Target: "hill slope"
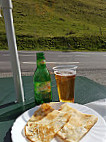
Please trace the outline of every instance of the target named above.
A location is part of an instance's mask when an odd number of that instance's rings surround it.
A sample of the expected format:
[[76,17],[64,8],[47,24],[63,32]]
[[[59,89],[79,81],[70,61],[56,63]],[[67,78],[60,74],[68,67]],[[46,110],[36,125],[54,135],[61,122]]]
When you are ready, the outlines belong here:
[[[94,49],[101,47],[105,48],[106,28],[106,0],[52,0],[13,0],[13,8],[14,22],[17,39],[18,48],[21,49],[38,49],[42,47],[44,51],[43,45],[44,46],[48,47],[46,49],[50,48],[55,50],[55,49],[59,50],[64,47],[64,49],[67,45],[69,46],[65,49],[67,50],[78,48],[86,41],[86,42],[83,48],[90,47],[90,49],[94,42],[94,46],[99,42],[97,47]],[[5,31],[3,18],[0,24],[0,37],[1,41],[0,42],[0,46],[3,48],[1,42],[5,42]],[[93,40],[92,45],[89,45],[88,42],[91,43],[92,38]],[[65,44],[62,46],[63,43],[67,43]],[[6,45],[5,48],[7,48]]]

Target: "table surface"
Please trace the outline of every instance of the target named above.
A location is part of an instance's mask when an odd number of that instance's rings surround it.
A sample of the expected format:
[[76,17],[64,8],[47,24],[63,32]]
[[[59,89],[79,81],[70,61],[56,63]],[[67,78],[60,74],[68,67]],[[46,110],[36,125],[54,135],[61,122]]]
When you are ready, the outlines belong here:
[[[0,142],[12,142],[11,139],[11,128],[16,118],[25,111],[37,105],[35,104],[34,100],[33,83],[33,77],[31,76],[25,76],[21,78],[23,79],[23,81],[25,96],[26,101],[24,106],[20,103],[16,104],[14,103],[16,99],[15,94],[13,79],[12,77],[8,78],[0,78]],[[106,98],[106,87],[95,82],[85,77],[79,76],[77,76],[75,82],[75,103],[84,104],[101,99],[102,99]],[[54,75],[51,75],[52,81],[52,88],[53,100],[51,101],[58,102],[59,100]]]

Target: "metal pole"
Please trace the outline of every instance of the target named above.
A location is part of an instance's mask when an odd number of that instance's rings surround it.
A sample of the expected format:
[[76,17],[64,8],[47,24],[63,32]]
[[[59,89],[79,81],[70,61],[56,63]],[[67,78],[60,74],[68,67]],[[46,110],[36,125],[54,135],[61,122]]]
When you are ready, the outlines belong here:
[[0,1],[0,17],[2,17],[1,12],[1,0]]
[[21,74],[21,72],[19,60],[17,48],[16,41],[15,33],[14,28],[13,22],[12,9],[12,4],[11,0],[2,0],[2,6],[3,12],[5,23],[6,32],[7,36],[8,44],[10,53],[11,61],[12,68],[14,80],[15,87],[17,98],[16,96],[17,102],[24,102],[24,93],[22,81]]

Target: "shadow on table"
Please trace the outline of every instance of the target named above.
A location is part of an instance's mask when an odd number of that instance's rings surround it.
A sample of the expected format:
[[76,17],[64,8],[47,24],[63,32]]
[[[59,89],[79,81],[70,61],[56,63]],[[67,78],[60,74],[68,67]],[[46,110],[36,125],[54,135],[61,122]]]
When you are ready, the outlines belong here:
[[11,127],[6,134],[6,136],[4,138],[4,142],[12,142],[11,135]]
[[0,122],[9,121],[10,120],[14,120],[20,115],[27,110],[35,106],[35,102],[32,102],[32,103],[24,105],[20,104],[18,104],[12,105],[12,109],[8,110],[8,108],[6,108],[6,111],[0,115]]

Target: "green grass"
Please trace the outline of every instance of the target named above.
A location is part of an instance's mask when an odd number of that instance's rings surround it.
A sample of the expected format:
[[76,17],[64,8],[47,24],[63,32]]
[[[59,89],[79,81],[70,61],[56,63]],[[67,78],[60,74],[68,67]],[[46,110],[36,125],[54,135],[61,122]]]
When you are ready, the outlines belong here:
[[[13,0],[13,9],[14,23],[16,35],[17,40],[18,50],[65,50],[69,51],[72,50],[78,51],[76,50],[88,50],[95,51],[95,50],[99,51],[101,50],[105,51],[106,49],[106,0],[20,0]],[[0,24],[0,49],[5,49],[9,48],[7,46],[5,32],[4,23],[3,19],[1,19]]]

